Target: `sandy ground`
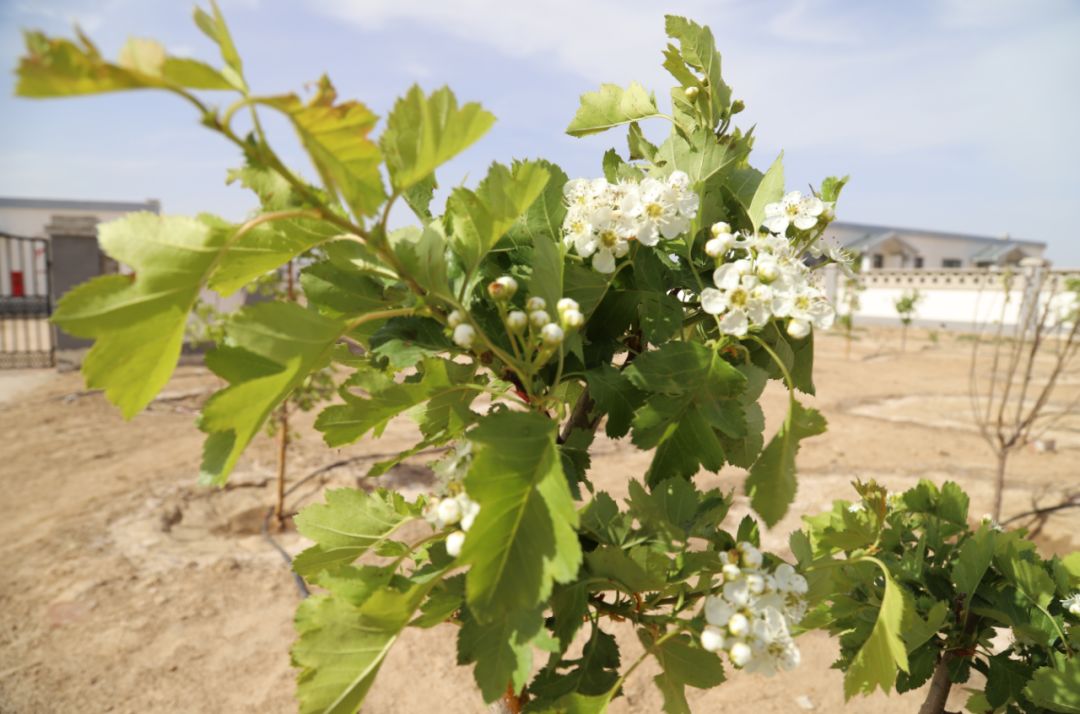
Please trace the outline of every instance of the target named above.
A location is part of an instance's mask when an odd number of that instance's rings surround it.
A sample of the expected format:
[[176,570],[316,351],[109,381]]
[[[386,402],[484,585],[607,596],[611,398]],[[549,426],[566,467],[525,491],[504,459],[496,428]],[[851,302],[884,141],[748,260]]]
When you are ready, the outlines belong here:
[[[272,488],[274,443],[262,437],[248,452],[226,490],[206,490],[195,483],[202,438],[191,422],[199,403],[216,385],[201,367],[182,367],[159,401],[129,424],[98,394],[84,392],[78,375],[40,371],[0,372],[0,581],[0,712],[288,712],[296,710],[288,648],[293,637],[291,619],[299,597],[284,562],[259,533]],[[839,336],[820,339],[815,404],[831,422],[827,435],[806,442],[799,455],[800,489],[793,512],[764,538],[766,546],[784,553],[786,536],[803,514],[826,508],[834,497],[851,497],[850,480],[873,477],[898,490],[922,478],[957,481],[972,494],[972,515],[990,510],[993,456],[971,425],[967,395],[968,343],[951,335],[914,335],[903,354],[895,331],[863,332],[847,360]],[[709,692],[689,690],[695,710],[767,712],[912,712],[922,699],[878,696],[843,704],[840,672],[829,668],[836,650],[827,637],[802,637],[803,664],[795,673],[769,680],[733,672],[726,684]],[[454,627],[444,627],[407,633],[393,650],[368,699],[365,712],[484,712],[469,670],[455,665]],[[1034,500],[1053,504],[1066,489],[1080,486],[1080,417],[1073,408],[1046,437],[1057,439],[1057,452],[1023,449],[1010,461],[1006,511],[1026,511]],[[310,416],[298,426],[302,436],[291,452],[290,472],[297,478],[339,459],[358,458],[302,485],[291,497],[295,507],[316,499],[325,486],[356,484],[373,460],[413,442],[408,424],[394,425],[381,440],[328,452],[310,428]],[[642,474],[649,458],[623,443],[598,440],[592,478],[616,496],[626,493],[626,474]],[[645,666],[630,679],[614,712],[659,712],[660,700]],[[1080,518],[1074,510],[1051,518],[1039,541],[1046,551],[1076,550]],[[425,469],[407,464],[388,477],[399,488],[421,492],[430,483]],[[698,477],[701,486],[739,487],[743,473],[734,469]],[[1080,387],[1073,373],[1056,395],[1052,407],[1067,413]],[[782,417],[785,395],[772,391],[765,396],[770,433]],[[630,630],[619,630],[627,660],[637,654]],[[292,553],[304,545],[294,533],[278,536]],[[729,519],[734,525],[747,508],[741,498]]]

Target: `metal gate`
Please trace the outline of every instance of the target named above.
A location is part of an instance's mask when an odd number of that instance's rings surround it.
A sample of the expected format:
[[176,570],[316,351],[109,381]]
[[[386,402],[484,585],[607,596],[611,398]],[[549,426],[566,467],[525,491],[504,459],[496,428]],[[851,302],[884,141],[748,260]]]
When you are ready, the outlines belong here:
[[52,327],[49,322],[51,307],[49,279],[51,271],[49,244],[46,239],[19,237],[0,233],[0,369],[43,367],[53,367],[55,350]]

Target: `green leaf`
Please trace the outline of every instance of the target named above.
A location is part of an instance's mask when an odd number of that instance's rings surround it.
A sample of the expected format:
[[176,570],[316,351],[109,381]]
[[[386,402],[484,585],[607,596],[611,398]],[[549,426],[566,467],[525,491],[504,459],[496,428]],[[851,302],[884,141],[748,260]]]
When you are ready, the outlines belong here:
[[937,511],[938,516],[949,522],[966,527],[968,513],[969,497],[957,483],[949,481],[942,486]]
[[856,694],[870,694],[878,687],[888,694],[896,680],[897,670],[909,671],[907,651],[901,635],[905,613],[906,599],[901,586],[896,583],[886,566],[876,559],[867,557],[863,560],[876,564],[883,572],[885,588],[877,618],[871,633],[849,665],[844,680],[845,699],[849,699]]
[[[292,303],[268,302],[250,305],[231,317],[226,326],[226,348],[217,350],[218,356],[211,364],[220,376],[228,376],[230,386],[214,394],[205,404],[198,422],[199,428],[207,434],[200,477],[206,483],[223,484],[246,446],[259,431],[272,410],[286,398],[306,376],[328,364],[333,346],[348,327],[344,322],[326,317]],[[268,374],[264,365],[272,362],[277,371]],[[260,368],[250,367],[252,354],[257,358]]]
[[994,561],[1001,573],[1037,606],[1044,610],[1050,604],[1056,590],[1055,583],[1036,556],[1029,551],[1021,550],[1021,546],[1011,542],[1004,552],[1000,552],[995,556]]
[[446,295],[450,293],[446,252],[447,241],[439,222],[431,222],[422,229],[412,226],[391,232],[388,237],[391,248],[409,275],[424,289],[437,295]]
[[379,118],[364,105],[355,101],[337,102],[337,92],[326,75],[319,80],[315,94],[306,105],[294,94],[261,99],[261,103],[279,110],[291,119],[303,145],[316,167],[327,190],[340,195],[356,216],[373,216],[386,197],[379,168],[382,158],[378,146],[367,137]]
[[585,554],[585,560],[589,573],[594,576],[614,581],[636,592],[659,591],[666,585],[666,573],[670,560],[664,555],[644,546],[638,546],[625,551],[619,547],[603,545]]
[[487,417],[468,435],[476,450],[466,481],[467,491],[481,509],[465,540],[460,561],[471,565],[466,579],[469,608],[480,622],[488,622],[513,612],[528,610],[547,600],[554,582],[569,582],[577,573],[582,557],[577,535],[578,517],[555,444],[557,423],[538,414],[500,411]]
[[542,610],[535,609],[508,613],[503,617],[483,623],[471,616],[465,618],[458,637],[458,664],[476,663],[474,676],[485,702],[492,702],[498,699],[507,691],[508,685],[516,692],[520,692],[531,674],[533,641],[542,634],[544,621]]
[[132,268],[134,275],[110,275],[98,277],[69,291],[59,302],[52,321],[72,335],[96,340],[81,366],[89,387],[104,389],[107,398],[119,407],[128,420],[152,400],[171,376],[180,354],[188,314],[197,300],[201,286],[214,269],[226,244],[227,234],[199,220],[185,217],[164,217],[140,211],[98,226],[99,241],[106,255]]
[[429,403],[429,411],[420,413],[421,420],[428,420],[431,433],[441,430],[460,431],[477,417],[468,407],[482,390],[481,386],[471,382],[473,366],[455,363],[439,358],[430,358],[423,361],[419,368],[419,378],[401,383],[392,382],[370,390],[366,398],[346,391],[342,394],[346,404],[329,406],[320,413],[315,424],[329,446],[338,446],[354,442],[370,431],[379,436],[391,419],[421,404]]
[[776,158],[758,185],[753,195],[753,199],[747,207],[748,214],[751,220],[754,233],[758,231],[764,219],[765,206],[779,201],[783,196],[784,187],[783,152]]
[[407,94],[396,102],[387,119],[387,126],[380,139],[393,186],[400,191],[427,179],[435,169],[471,145],[487,132],[496,118],[476,103],[467,103],[459,108],[453,93],[445,86],[426,97],[418,85],[413,85]]
[[629,431],[635,410],[640,406],[644,398],[644,394],[636,388],[625,374],[611,365],[604,363],[598,367],[588,370],[585,375],[588,384],[590,396],[594,401],[599,412],[607,416],[606,433],[610,438],[619,438],[626,435]]
[[[530,683],[530,694],[542,699],[559,699],[574,692],[589,696],[606,696],[619,679],[620,652],[615,638],[594,625],[590,639],[584,644],[580,659],[561,659],[557,665],[549,665]],[[566,673],[558,670],[569,669]]]
[[964,596],[963,610],[966,611],[993,558],[994,550],[994,532],[984,524],[981,528],[960,545],[951,573],[951,578],[957,593]]
[[767,445],[751,468],[745,483],[746,494],[750,497],[752,506],[770,528],[784,516],[794,499],[797,488],[795,459],[801,440],[825,432],[826,420],[816,410],[807,408],[791,399],[788,418]]
[[455,189],[447,203],[447,227],[452,247],[469,271],[474,270],[487,253],[541,194],[549,178],[547,170],[537,162],[518,162],[510,169],[498,163],[492,164],[487,175],[475,192],[464,188]]
[[1009,654],[1006,653],[988,657],[989,671],[986,681],[986,694],[988,704],[995,710],[1009,703],[1022,701],[1023,691],[1031,678],[1033,673],[1031,666],[1025,663],[1011,658]]
[[243,71],[241,59],[233,41],[222,14],[216,2],[211,0],[212,16],[197,6],[194,12],[194,19],[196,24],[219,48],[222,58],[226,64],[227,70],[226,75],[232,85],[240,91],[246,91],[247,85],[243,78]]
[[529,244],[532,248],[532,253],[521,261],[532,266],[532,275],[528,284],[528,294],[542,296],[548,306],[554,306],[563,295],[563,265],[562,224],[567,210],[563,193],[563,188],[568,176],[558,165],[542,160],[533,161],[550,175],[543,190],[507,234],[515,244]]
[[1049,667],[1043,667],[1036,670],[1033,677],[1024,690],[1025,696],[1035,704],[1055,712],[1062,712],[1068,714],[1080,714],[1080,657],[1074,656],[1065,661],[1064,666],[1059,670]]
[[606,492],[601,491],[596,493],[581,513],[581,529],[595,537],[599,542],[614,545],[622,545],[630,531],[632,518],[627,514],[621,513],[617,504]]
[[370,494],[358,489],[336,489],[325,492],[325,503],[309,505],[295,517],[298,532],[315,543],[294,559],[293,568],[300,576],[309,577],[322,571],[351,563],[368,550],[375,549],[395,532],[403,524],[418,516],[418,508],[407,503],[400,494],[382,489]]
[[[720,120],[730,112],[731,90],[723,80],[721,72],[721,57],[715,46],[715,42],[711,30],[706,26],[701,26],[685,18],[667,14],[665,18],[665,28],[668,36],[679,42],[682,60],[688,65],[705,76],[704,86],[698,101],[708,109],[705,113],[708,124],[706,128],[712,130]],[[664,65],[680,82],[684,82],[685,75],[675,72],[673,58],[668,58]],[[694,77],[694,84],[685,86],[699,86],[699,82]]]
[[348,714],[357,711],[370,688],[388,652],[424,597],[440,581],[435,576],[414,583],[404,591],[385,588],[376,592],[359,608],[338,597],[317,596],[306,599],[299,606],[295,622],[299,637],[292,649],[293,664],[302,669],[298,679],[297,695],[301,714]]
[[711,132],[699,129],[693,133],[688,140],[673,132],[660,147],[656,157],[658,162],[663,162],[673,170],[678,169],[686,172],[692,185],[698,185],[705,182],[731,165],[736,160],[734,154],[729,153],[727,146],[719,143]]
[[631,160],[646,160],[654,163],[659,149],[646,139],[639,125],[635,122],[631,122],[629,126],[628,135],[628,140],[629,156]]
[[655,97],[637,82],[633,82],[625,89],[613,84],[603,84],[599,91],[587,93],[581,96],[579,109],[565,132],[576,137],[602,132],[615,126],[658,115],[659,111],[656,106]]
[[663,345],[660,349],[642,353],[625,372],[635,386],[645,391],[673,395],[700,394],[709,399],[737,397],[746,385],[746,377],[704,345],[694,342],[674,342]]
[[717,686],[725,680],[722,664],[718,656],[699,648],[687,634],[681,634],[658,644],[646,630],[639,630],[638,635],[644,646],[655,658],[661,669],[661,673],[654,677],[654,682],[663,695],[664,703],[663,710],[669,714],[690,714],[691,710],[685,696],[685,686],[706,689]]
[[308,303],[323,313],[331,316],[360,315],[386,308],[386,299],[383,285],[375,280],[357,271],[347,270],[330,261],[321,261],[307,265],[300,274],[300,283]]

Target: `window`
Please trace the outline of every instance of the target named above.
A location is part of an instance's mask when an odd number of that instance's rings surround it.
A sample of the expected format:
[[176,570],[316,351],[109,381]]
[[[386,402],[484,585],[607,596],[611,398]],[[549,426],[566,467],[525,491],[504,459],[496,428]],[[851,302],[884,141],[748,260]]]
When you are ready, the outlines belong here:
[[914,268],[920,269],[924,267],[924,258],[921,256],[916,256],[914,259]]
[[884,267],[884,256],[880,254],[874,254],[872,257],[872,268],[879,269]]
[[942,268],[959,268],[962,266],[962,262],[960,259],[952,258],[946,258],[942,260]]

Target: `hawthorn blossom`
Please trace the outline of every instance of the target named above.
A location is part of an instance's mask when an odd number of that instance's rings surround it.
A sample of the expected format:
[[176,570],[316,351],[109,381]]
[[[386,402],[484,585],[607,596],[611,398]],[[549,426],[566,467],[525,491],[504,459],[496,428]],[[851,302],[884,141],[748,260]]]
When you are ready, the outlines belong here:
[[771,232],[778,235],[785,234],[789,226],[793,224],[798,230],[807,230],[816,226],[825,210],[825,203],[813,195],[804,197],[799,191],[793,191],[786,194],[779,202],[768,204],[764,207],[765,220],[762,225]]
[[1060,601],[1062,606],[1073,616],[1080,617],[1080,590],[1067,598],[1065,598]]
[[734,551],[729,551],[721,572],[722,584],[717,592],[705,598],[703,612],[706,623],[701,634],[701,647],[712,652],[725,651],[734,667],[771,676],[777,672],[790,670],[799,664],[801,656],[790,633],[791,627],[802,619],[807,609],[805,595],[808,589],[807,581],[790,565],[782,563],[771,572],[762,570],[763,557],[760,551],[750,543],[739,543]]

